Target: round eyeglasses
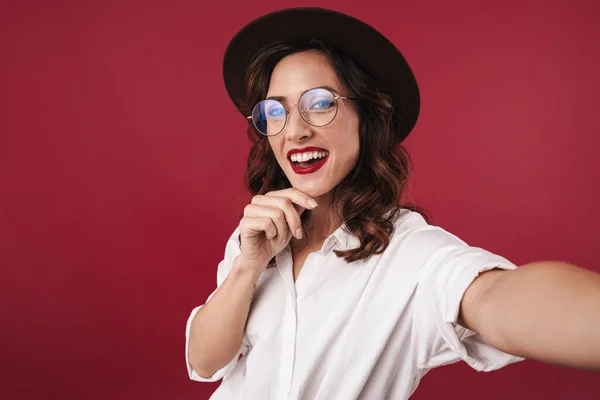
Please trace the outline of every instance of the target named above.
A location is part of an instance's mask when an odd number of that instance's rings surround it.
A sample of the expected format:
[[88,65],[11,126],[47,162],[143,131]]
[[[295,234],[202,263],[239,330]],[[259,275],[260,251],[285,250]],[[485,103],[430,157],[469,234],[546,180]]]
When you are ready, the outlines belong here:
[[[297,107],[300,115],[303,120],[310,125],[316,127],[322,127],[331,123],[336,117],[338,110],[338,99],[358,100],[357,99],[345,96],[337,96],[327,88],[314,88],[303,93],[298,102]],[[275,99],[268,99],[260,101],[253,109],[252,114],[246,118],[252,121],[258,132],[265,136],[273,136],[277,135],[283,131],[286,125],[289,115],[289,110],[279,101]]]

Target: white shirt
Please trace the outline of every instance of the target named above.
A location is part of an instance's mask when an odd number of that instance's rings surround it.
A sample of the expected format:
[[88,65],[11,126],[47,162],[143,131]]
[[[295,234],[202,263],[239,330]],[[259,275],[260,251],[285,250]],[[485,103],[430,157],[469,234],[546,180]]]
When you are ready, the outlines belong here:
[[[326,400],[377,399],[406,399],[413,393],[422,377],[432,368],[463,360],[478,371],[491,371],[523,359],[499,351],[484,343],[479,335],[456,324],[461,298],[469,285],[479,273],[493,268],[512,269],[517,267],[504,258],[482,249],[470,246],[441,228],[430,225],[416,212],[404,210],[397,221],[388,247],[383,253],[364,260],[348,264],[333,253],[334,249],[348,249],[358,247],[359,241],[340,227],[323,243],[322,250],[309,254],[295,284],[293,278],[291,250],[289,246],[276,256],[276,267],[266,269],[258,280],[242,344],[237,355],[225,366],[208,379],[201,378],[192,368],[187,359],[190,324],[200,305],[191,312],[186,329],[186,362],[190,378],[197,381],[223,381],[210,400],[248,399],[255,400],[282,399]],[[227,243],[224,260],[219,264],[217,284],[221,285],[232,268],[233,261],[239,254],[238,227]]]

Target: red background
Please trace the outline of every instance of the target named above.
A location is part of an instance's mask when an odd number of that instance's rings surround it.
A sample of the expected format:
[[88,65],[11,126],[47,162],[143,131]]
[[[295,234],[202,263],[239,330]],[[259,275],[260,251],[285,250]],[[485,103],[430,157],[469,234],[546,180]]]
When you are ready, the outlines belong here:
[[[188,313],[214,290],[217,264],[247,197],[241,184],[246,154],[245,121],[231,106],[221,80],[221,57],[228,40],[244,23],[263,13],[298,2],[264,1],[257,2],[133,1],[4,1],[0,18],[0,261],[2,268],[0,283],[0,399],[206,399],[217,385],[189,382],[184,363],[184,328]],[[413,197],[432,212],[435,222],[472,244],[492,250],[520,264],[536,260],[559,259],[598,271],[598,184],[600,180],[598,103],[600,59],[599,1],[400,1],[387,4],[377,1],[351,5],[339,0],[327,2],[326,6],[358,16],[377,27],[402,49],[415,71],[422,88],[422,116],[407,143],[415,162]],[[514,399],[600,399],[600,375],[527,361],[493,373],[477,373],[462,363],[430,372],[413,398]]]

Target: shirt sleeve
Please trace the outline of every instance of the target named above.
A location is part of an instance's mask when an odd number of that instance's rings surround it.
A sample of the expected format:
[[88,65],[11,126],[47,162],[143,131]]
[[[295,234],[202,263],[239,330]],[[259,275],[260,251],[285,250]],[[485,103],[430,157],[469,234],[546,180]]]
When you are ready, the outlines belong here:
[[[201,309],[203,305],[199,305],[193,309],[187,321],[185,336],[185,356],[189,378],[196,381],[205,382],[215,382],[225,377],[233,370],[237,363],[241,354],[245,353],[249,346],[244,339],[238,351],[231,361],[217,371],[210,377],[204,378],[197,374],[190,364],[188,354],[191,324],[197,312]],[[235,259],[240,253],[239,232],[239,228],[234,231],[226,245],[224,259],[218,264],[217,279],[217,289],[210,294],[205,303],[206,304],[211,298],[224,281],[231,271]]]
[[473,331],[458,325],[457,321],[462,298],[466,290],[478,275],[485,271],[493,269],[513,270],[518,267],[505,258],[480,248],[470,246],[455,236],[441,229],[431,229],[429,235],[435,247],[419,275],[415,299],[416,303],[415,322],[419,328],[420,335],[425,344],[421,349],[421,367],[423,371],[462,360],[478,371],[492,371],[524,359],[500,351],[483,341],[480,335]]

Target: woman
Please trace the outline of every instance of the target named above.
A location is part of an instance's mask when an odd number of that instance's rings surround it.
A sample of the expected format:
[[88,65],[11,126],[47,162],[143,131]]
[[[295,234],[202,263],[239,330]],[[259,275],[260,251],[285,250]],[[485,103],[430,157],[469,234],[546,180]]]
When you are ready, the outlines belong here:
[[218,268],[218,287],[203,306],[194,309],[188,321],[186,355],[190,378],[200,381],[224,380],[212,399],[407,399],[428,369],[463,360],[477,370],[490,371],[526,358],[582,368],[600,369],[600,275],[562,263],[537,263],[519,268],[501,256],[470,246],[445,230],[428,224],[415,207],[398,204],[409,177],[409,159],[400,144],[415,125],[419,111],[419,91],[412,72],[399,51],[377,31],[358,20],[328,9],[286,9],[256,19],[239,32],[229,45],[224,60],[225,83],[230,96],[249,123],[248,134],[253,143],[248,161],[247,186],[254,196],[226,247],[225,256]]

